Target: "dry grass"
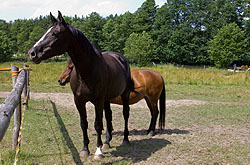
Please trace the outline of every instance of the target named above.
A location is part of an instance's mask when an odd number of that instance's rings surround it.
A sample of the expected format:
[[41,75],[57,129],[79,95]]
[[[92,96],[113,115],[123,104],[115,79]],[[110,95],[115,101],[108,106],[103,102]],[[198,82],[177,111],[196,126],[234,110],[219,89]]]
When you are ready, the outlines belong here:
[[[227,85],[246,86],[250,86],[250,72],[240,73],[235,73],[229,72],[225,70],[211,69],[192,69],[179,67],[175,67],[171,65],[158,65],[160,66],[148,67],[148,68],[156,71],[160,73],[163,77],[167,85],[208,85],[212,86],[217,85]],[[59,76],[64,70],[66,66],[66,63],[42,63],[38,65],[30,64],[33,70],[30,77],[31,86],[31,90],[35,92],[70,92],[70,88],[62,88],[57,82]],[[2,91],[9,91],[11,88],[11,81],[9,72],[0,72],[0,80]],[[0,63],[0,68],[10,67],[10,63]],[[17,62],[16,66],[22,67],[24,65]],[[138,67],[131,66],[131,69],[137,69]]]
[[167,65],[158,65],[160,66],[151,67],[147,68],[154,70],[158,72],[163,76],[166,81],[167,84],[177,84],[198,85],[250,85],[250,72],[238,73],[229,72],[225,70],[221,70],[212,68],[204,69],[189,68],[179,67],[175,67],[171,65],[165,66]]

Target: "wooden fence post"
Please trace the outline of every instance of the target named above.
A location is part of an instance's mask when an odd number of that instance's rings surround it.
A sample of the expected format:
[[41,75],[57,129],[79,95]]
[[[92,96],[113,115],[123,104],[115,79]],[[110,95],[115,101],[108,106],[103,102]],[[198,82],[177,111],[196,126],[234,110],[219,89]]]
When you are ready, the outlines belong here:
[[[14,125],[12,139],[12,150],[15,151],[18,141],[18,137],[20,128],[21,120],[21,94],[19,98],[19,102],[14,112]],[[18,74],[19,68],[14,65],[11,65],[11,74],[12,76],[13,88],[15,87],[16,81]]]
[[[29,91],[28,89],[29,83],[29,68],[28,70],[29,65],[24,64],[24,69],[27,69],[26,73],[25,77],[26,75],[26,80],[24,86],[23,93],[24,101],[26,104],[25,105],[27,110],[28,108]],[[26,99],[27,96],[27,101]]]
[[8,95],[8,96],[2,104],[0,104],[0,142],[1,142],[8,127],[9,126],[10,120],[13,114],[15,109],[20,101],[20,97],[22,93],[23,88],[25,79],[25,70],[24,70],[20,72],[15,86]]
[[27,77],[26,75],[27,80],[26,83],[27,81],[28,93],[28,99],[26,100],[30,100],[30,89],[29,91],[30,87],[29,89],[30,84],[28,83],[30,83],[29,80],[30,71],[31,67],[30,69],[28,64],[27,66],[29,69],[27,71]]

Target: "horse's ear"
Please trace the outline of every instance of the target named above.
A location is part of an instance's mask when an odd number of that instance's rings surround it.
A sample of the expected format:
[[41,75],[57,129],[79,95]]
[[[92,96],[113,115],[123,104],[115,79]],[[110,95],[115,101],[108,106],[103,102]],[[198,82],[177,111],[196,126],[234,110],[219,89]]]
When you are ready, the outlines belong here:
[[50,17],[52,24],[56,23],[57,21],[55,17],[53,16],[51,12],[50,13]]
[[58,11],[58,17],[60,21],[63,25],[67,25],[67,24],[64,19],[60,11]]

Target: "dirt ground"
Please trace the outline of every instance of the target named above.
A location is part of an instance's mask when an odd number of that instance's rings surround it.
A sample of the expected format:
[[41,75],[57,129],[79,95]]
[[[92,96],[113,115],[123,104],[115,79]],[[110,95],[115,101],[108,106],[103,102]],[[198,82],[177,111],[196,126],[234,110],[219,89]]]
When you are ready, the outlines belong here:
[[[31,93],[30,95],[31,99],[35,100],[46,99],[46,100],[48,99],[54,102],[56,105],[64,107],[69,108],[75,107],[73,96],[73,94],[71,93]],[[174,107],[183,106],[198,105],[202,105],[207,104],[210,102],[195,100],[166,100],[166,107]],[[131,108],[147,108],[147,106],[145,101],[144,99],[133,105],[131,105]],[[0,98],[6,98],[9,92],[0,92]],[[94,106],[90,103],[88,103],[87,106]],[[119,105],[114,105],[114,104],[111,106],[115,106],[122,107]],[[66,103],[68,104],[65,104]]]

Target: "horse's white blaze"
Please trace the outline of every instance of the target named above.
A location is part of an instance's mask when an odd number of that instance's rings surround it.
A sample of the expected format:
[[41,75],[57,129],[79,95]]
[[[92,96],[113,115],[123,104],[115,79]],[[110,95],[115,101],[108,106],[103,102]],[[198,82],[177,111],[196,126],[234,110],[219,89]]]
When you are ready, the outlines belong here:
[[42,41],[43,41],[46,35],[50,32],[53,27],[52,27],[48,29],[46,33],[42,36],[38,42],[35,42],[37,43],[33,46],[35,47]]
[[101,152],[101,147],[97,147],[97,149],[95,153],[95,155],[103,155],[102,150]]

